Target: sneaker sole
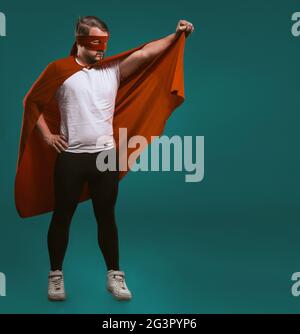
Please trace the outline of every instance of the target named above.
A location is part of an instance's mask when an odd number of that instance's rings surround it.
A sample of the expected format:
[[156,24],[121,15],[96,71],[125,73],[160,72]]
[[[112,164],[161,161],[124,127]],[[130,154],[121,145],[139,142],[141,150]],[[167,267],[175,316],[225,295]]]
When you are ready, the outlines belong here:
[[66,300],[66,296],[64,295],[52,296],[48,295],[48,300],[53,301],[62,301]]
[[125,301],[133,299],[131,298],[133,297],[129,297],[123,296],[124,297],[120,296],[119,297],[115,295],[114,295],[111,289],[107,287],[107,289],[111,294],[114,298],[120,301]]

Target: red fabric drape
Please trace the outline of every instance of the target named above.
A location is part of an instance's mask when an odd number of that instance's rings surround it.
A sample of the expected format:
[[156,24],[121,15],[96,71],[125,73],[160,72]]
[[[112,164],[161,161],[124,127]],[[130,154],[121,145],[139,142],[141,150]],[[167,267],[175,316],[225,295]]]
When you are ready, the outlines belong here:
[[[48,65],[31,87],[23,101],[23,114],[15,182],[15,203],[18,214],[22,217],[29,217],[48,212],[53,211],[54,201],[53,173],[55,160],[58,153],[44,142],[36,126],[37,120],[42,112],[52,133],[60,133],[60,114],[55,97],[56,90],[67,78],[83,68],[75,60],[76,46],[74,43],[70,56],[54,61]],[[151,136],[158,136],[162,134],[167,120],[170,115],[184,100],[184,56],[185,34],[181,33],[171,46],[162,54],[150,63],[142,67],[135,73],[120,84],[116,99],[114,118],[113,123],[114,136],[119,152],[119,145],[127,144],[118,142],[119,128],[127,128],[128,134],[128,140],[131,136],[138,135],[144,136],[150,145],[152,140]],[[135,48],[103,59],[102,63],[124,58],[133,52],[142,48],[147,42]],[[90,198],[89,190],[86,182],[79,201],[84,201]],[[128,148],[127,152],[120,149],[121,154],[129,156],[135,149]],[[120,171],[119,176],[120,180],[126,175],[126,171]],[[138,149],[140,154],[145,147]]]

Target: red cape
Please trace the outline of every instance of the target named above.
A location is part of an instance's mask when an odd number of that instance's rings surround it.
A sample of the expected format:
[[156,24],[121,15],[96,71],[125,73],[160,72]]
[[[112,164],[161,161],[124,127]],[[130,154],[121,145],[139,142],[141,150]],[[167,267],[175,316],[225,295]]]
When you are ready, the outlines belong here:
[[[56,90],[66,79],[83,68],[75,60],[76,45],[74,44],[70,56],[56,60],[48,65],[35,82],[23,100],[24,110],[23,114],[15,182],[15,203],[18,214],[22,217],[29,217],[48,212],[53,211],[54,203],[53,171],[57,153],[55,149],[45,143],[35,125],[42,112],[51,132],[60,134],[60,113],[55,97]],[[127,128],[128,141],[132,135],[140,135],[146,137],[149,144],[154,139],[150,136],[160,136],[164,130],[165,124],[173,110],[184,101],[184,56],[185,34],[181,33],[180,35],[165,52],[148,64],[142,67],[127,79],[121,82],[117,93],[113,124],[114,138],[118,149],[118,142],[119,128]],[[142,48],[146,43],[130,50],[102,59],[103,63],[126,57],[133,52]],[[79,202],[89,199],[90,195],[87,183],[85,183]],[[126,175],[127,171],[119,171],[119,179]],[[126,158],[135,150],[128,148]],[[145,147],[140,147],[136,159]]]

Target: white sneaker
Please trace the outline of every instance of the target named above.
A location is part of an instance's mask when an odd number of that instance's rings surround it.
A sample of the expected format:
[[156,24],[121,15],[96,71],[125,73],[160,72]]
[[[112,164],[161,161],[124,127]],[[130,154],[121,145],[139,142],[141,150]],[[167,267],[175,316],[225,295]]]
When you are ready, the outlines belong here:
[[48,277],[48,296],[49,300],[54,300],[56,301],[65,300],[66,298],[64,286],[64,281],[63,272],[59,270],[54,270],[56,271],[50,271]]
[[130,291],[127,287],[125,280],[125,275],[123,271],[115,270],[109,270],[107,273],[107,288],[112,294],[115,297],[119,300],[129,300],[133,297]]

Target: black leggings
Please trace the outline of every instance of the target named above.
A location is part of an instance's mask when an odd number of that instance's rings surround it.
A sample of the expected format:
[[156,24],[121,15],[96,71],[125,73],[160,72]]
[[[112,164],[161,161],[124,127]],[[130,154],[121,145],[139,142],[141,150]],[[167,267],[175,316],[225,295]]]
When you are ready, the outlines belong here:
[[76,153],[63,151],[57,154],[57,158],[55,163],[54,178],[55,205],[48,232],[48,247],[51,270],[62,270],[63,262],[68,243],[69,235],[69,229],[85,180],[87,180],[91,196],[95,218],[97,222],[98,236],[98,243],[104,258],[106,264],[107,270],[119,270],[119,257],[118,234],[115,218],[115,207],[118,191],[118,185],[119,181],[118,174],[118,156],[117,158],[117,171],[108,170],[104,171],[98,171],[96,164],[96,159],[99,152],[93,153]]

